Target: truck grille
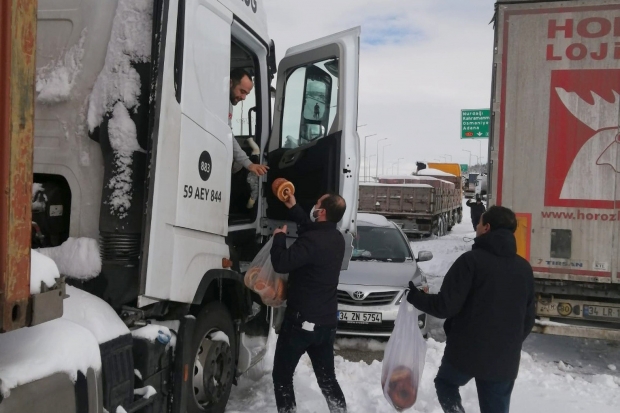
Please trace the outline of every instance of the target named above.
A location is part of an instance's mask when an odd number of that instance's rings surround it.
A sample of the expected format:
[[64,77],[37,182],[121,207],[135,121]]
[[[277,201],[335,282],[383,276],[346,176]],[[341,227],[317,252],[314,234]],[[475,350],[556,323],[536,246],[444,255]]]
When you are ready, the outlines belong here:
[[349,293],[345,291],[338,290],[337,294],[338,302],[343,305],[364,306],[378,306],[391,304],[394,300],[399,291],[374,292],[367,295],[368,296],[362,300],[357,300],[353,299]]

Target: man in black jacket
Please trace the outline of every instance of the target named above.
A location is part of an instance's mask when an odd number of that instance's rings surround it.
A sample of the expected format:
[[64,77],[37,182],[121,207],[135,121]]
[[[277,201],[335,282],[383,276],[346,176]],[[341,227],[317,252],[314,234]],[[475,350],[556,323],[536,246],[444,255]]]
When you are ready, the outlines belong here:
[[470,207],[470,214],[474,231],[476,230],[479,222],[482,215],[485,211],[485,207],[483,203],[479,194],[476,194],[475,202],[472,202],[472,200],[468,200],[466,203],[466,206]]
[[473,248],[459,257],[448,271],[438,294],[424,294],[411,285],[407,300],[420,310],[439,318],[446,318],[444,328],[447,338],[445,352],[435,382],[439,402],[446,413],[464,413],[458,388],[475,377],[481,413],[505,413],[509,411],[510,398],[519,367],[522,344],[534,325],[535,311],[532,268],[526,260],[516,254],[516,241],[513,234],[517,226],[516,217],[510,209],[493,205],[482,216],[477,228]]
[[290,218],[298,224],[298,238],[287,250],[286,243],[286,225],[281,229],[275,229],[271,254],[271,261],[276,272],[289,274],[287,296],[287,306],[276,347],[273,372],[274,389],[278,413],[292,413],[296,411],[296,405],[293,384],[293,374],[301,357],[306,351],[311,360],[319,385],[331,412],[346,413],[346,404],[344,396],[335,376],[333,347],[337,326],[337,287],[345,250],[344,238],[337,228],[337,223],[341,220],[346,208],[345,200],[338,195],[330,194],[321,197],[308,216],[300,206],[296,205],[295,197],[291,196],[285,204],[289,209]]

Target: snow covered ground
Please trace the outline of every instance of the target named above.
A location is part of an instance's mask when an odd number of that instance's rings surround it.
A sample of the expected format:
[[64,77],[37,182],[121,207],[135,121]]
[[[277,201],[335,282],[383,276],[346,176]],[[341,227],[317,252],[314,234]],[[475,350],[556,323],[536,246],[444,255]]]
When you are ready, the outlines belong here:
[[[543,336],[534,334],[526,341],[522,359],[520,373],[513,392],[511,412],[536,413],[560,412],[565,413],[579,412],[614,413],[620,410],[620,347],[616,343],[560,337]],[[383,396],[380,381],[382,363],[376,360],[369,364],[358,361],[349,361],[336,355],[336,374],[345,395],[350,413],[394,412]],[[426,239],[411,243],[415,253],[425,249],[434,253],[433,261],[419,264],[427,275],[432,290],[437,291],[447,270],[459,255],[470,249],[475,235],[469,219],[469,209],[465,206],[463,222],[455,227],[447,236],[437,239]],[[252,412],[259,413],[276,412],[271,375],[275,338],[271,338],[269,352],[264,361],[252,371],[251,377],[242,377],[234,388],[226,411],[230,413]],[[411,412],[442,413],[437,401],[433,381],[438,369],[445,346],[441,341],[441,320],[434,320],[436,330],[429,340],[425,368],[419,393],[420,397]],[[318,386],[308,357],[304,356],[297,368],[294,380],[299,413],[320,413],[329,411]],[[338,339],[336,347],[380,352],[386,344],[376,340],[360,339]],[[479,412],[475,384],[471,382],[461,390],[464,406],[468,412]]]

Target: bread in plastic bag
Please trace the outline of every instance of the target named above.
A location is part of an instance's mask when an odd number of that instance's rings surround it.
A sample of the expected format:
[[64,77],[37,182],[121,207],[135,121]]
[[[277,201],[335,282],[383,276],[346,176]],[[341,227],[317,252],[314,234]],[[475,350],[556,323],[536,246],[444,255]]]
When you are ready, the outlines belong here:
[[273,307],[281,307],[286,301],[286,295],[288,274],[282,274],[275,272],[271,260],[270,253],[273,237],[263,247],[255,257],[245,275],[244,280],[245,285],[259,295],[264,304]]
[[399,308],[395,326],[385,350],[383,362],[381,382],[385,398],[398,411],[406,410],[414,405],[418,396],[418,391],[424,367],[427,346],[418,325],[418,319],[419,311],[410,304],[403,298]]

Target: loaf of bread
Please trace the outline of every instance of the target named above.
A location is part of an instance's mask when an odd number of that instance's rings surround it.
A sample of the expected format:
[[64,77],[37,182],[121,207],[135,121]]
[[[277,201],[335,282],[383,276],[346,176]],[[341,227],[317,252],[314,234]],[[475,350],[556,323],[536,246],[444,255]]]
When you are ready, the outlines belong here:
[[[410,368],[403,366],[399,366],[392,371],[389,378],[388,383],[387,393],[395,408],[402,410],[408,409],[414,405],[417,397],[417,390],[414,386],[413,379],[413,373]],[[386,383],[385,378],[382,381],[382,387],[385,388]]]
[[284,178],[276,178],[272,184],[272,191],[279,200],[283,202],[287,201],[290,195],[294,195],[295,191],[294,185],[289,181]]

